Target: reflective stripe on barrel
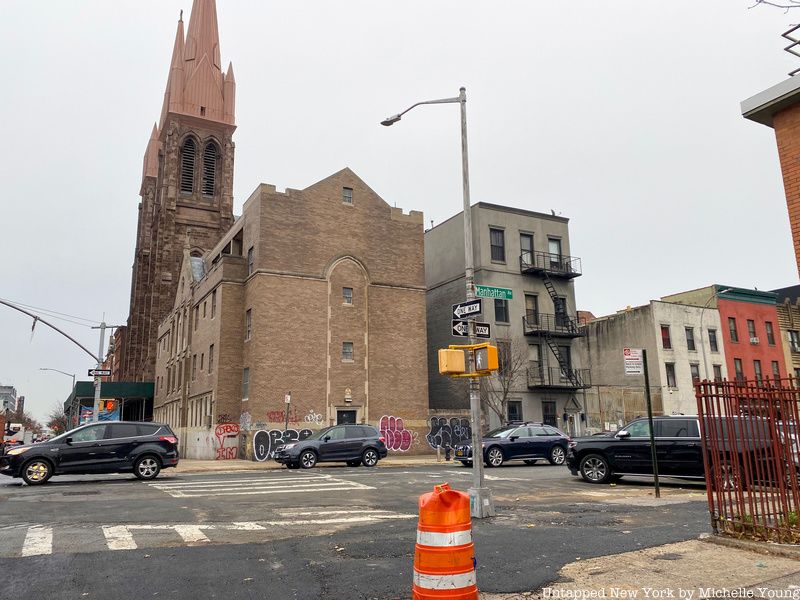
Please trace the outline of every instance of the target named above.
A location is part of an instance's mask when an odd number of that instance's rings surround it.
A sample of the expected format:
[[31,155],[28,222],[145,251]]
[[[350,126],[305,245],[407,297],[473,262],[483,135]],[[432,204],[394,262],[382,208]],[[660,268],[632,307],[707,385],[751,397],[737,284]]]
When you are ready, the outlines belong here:
[[417,543],[426,546],[458,546],[472,543],[471,530],[469,529],[444,533],[429,531],[417,530]]
[[424,573],[414,572],[413,584],[421,588],[433,590],[451,590],[476,586],[476,575],[474,570],[469,572],[458,574],[445,574],[437,575]]

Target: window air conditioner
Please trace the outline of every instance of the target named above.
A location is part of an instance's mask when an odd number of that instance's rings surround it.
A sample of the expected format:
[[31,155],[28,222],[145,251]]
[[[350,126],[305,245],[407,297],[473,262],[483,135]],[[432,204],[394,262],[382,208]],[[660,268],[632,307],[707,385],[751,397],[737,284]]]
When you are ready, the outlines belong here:
[[757,337],[751,337],[750,339],[750,343],[753,344],[758,344],[759,342],[759,338]]

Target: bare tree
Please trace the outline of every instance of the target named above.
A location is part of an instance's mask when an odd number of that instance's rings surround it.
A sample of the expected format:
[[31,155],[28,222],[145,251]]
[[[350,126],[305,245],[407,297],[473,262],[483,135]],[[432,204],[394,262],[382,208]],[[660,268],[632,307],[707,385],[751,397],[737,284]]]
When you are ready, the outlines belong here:
[[498,371],[490,377],[481,378],[481,400],[484,415],[490,410],[499,418],[501,423],[507,420],[509,396],[522,387],[526,389],[528,362],[528,345],[522,339],[498,338],[497,342],[499,365]]
[[66,431],[69,426],[69,422],[67,414],[64,411],[63,403],[59,401],[56,401],[48,416],[48,420],[46,426],[56,435],[60,434]]
[[791,9],[796,8],[800,8],[800,0],[780,0],[776,1],[770,0],[753,0],[754,4],[749,7],[753,8],[759,5],[765,5],[783,9],[787,12]]

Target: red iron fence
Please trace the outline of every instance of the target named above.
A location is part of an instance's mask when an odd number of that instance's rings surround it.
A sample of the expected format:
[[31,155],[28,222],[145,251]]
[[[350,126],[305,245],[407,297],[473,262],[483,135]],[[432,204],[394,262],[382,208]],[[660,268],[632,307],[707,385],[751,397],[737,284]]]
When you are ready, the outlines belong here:
[[800,387],[794,379],[781,380],[700,382],[695,384],[707,486],[707,494],[712,527],[715,533],[787,543],[800,543]]

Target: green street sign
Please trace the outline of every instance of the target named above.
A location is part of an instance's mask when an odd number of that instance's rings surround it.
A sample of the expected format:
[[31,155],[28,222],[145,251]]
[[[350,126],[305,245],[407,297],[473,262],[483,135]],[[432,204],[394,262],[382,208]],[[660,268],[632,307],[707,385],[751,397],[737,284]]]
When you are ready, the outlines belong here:
[[489,298],[509,300],[513,299],[512,289],[487,286],[476,285],[476,296],[480,297]]

